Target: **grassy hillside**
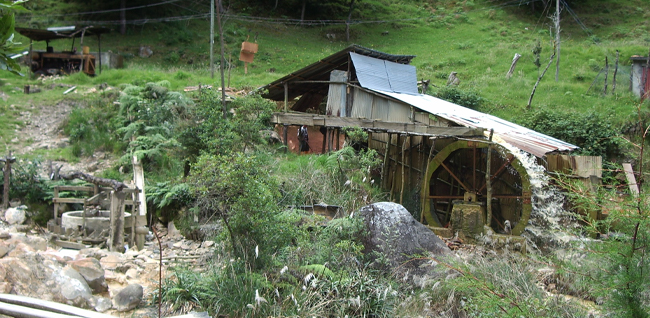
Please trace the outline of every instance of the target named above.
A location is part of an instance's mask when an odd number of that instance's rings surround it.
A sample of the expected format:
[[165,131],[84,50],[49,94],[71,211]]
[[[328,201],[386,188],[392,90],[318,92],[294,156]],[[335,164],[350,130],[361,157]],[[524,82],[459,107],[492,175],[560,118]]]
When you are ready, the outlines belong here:
[[[352,18],[358,22],[351,27],[351,42],[345,42],[345,26],[341,24],[313,26],[288,25],[277,21],[245,22],[251,18],[235,11],[224,21],[226,57],[233,67],[225,76],[230,87],[254,89],[354,43],[389,53],[417,55],[413,62],[418,70],[418,79],[430,79],[433,84],[432,94],[445,85],[448,74],[454,70],[460,79],[459,91],[477,94],[485,100],[479,110],[520,123],[531,110],[546,109],[567,112],[608,114],[618,127],[636,121],[636,101],[629,93],[629,56],[645,55],[650,41],[649,3],[641,0],[608,1],[602,0],[572,2],[572,14],[567,10],[563,10],[561,54],[559,81],[555,81],[555,62],[549,69],[536,91],[531,109],[525,108],[532,88],[552,53],[552,33],[550,16],[554,8],[532,11],[529,6],[517,6],[509,2],[485,1],[403,1],[367,0],[359,3]],[[125,56],[125,69],[107,70],[93,78],[75,76],[60,80],[65,83],[86,86],[97,85],[105,82],[114,86],[125,83],[143,83],[165,79],[171,81],[173,90],[180,90],[185,86],[203,84],[220,86],[218,68],[214,78],[210,77],[209,58],[209,21],[205,19],[131,26],[124,37],[115,32],[102,37],[102,48]],[[22,94],[22,86],[31,81],[3,73],[0,82],[6,105],[15,105],[19,108],[41,103],[53,103],[62,96],[58,91],[26,96]],[[616,94],[611,93],[611,72],[609,76],[610,95],[602,96],[604,72],[587,93],[605,64],[605,56],[613,66],[616,50],[620,51],[620,69]],[[246,75],[238,57],[240,43],[249,37],[257,40],[260,50]],[[507,80],[505,76],[515,52],[522,55],[513,77]],[[138,53],[140,45],[149,45],[155,53],[151,58],[139,58]],[[62,40],[50,43],[57,50],[69,49],[71,42]],[[532,50],[539,44],[541,69],[535,65]],[[83,43],[95,51],[98,46],[96,39],[89,38]],[[33,48],[45,50],[45,42],[35,42]],[[50,25],[64,25],[70,22],[50,21]],[[336,39],[328,39],[325,34],[336,34]],[[31,20],[39,16],[39,11],[33,11]],[[215,57],[220,52],[216,38]],[[42,10],[55,10],[53,5]],[[26,44],[27,39],[17,36]]]

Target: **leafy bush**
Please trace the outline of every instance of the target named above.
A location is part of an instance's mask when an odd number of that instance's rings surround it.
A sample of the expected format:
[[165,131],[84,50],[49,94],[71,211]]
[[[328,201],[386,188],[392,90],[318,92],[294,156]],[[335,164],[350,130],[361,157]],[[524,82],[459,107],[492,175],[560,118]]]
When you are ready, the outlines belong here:
[[41,164],[40,160],[36,159],[30,161],[22,160],[17,160],[11,167],[12,176],[11,177],[11,182],[9,192],[10,199],[19,199],[24,203],[33,203],[44,202],[47,197],[48,188],[46,184],[46,180],[42,179],[39,174]]
[[120,127],[121,123],[117,115],[117,112],[110,99],[101,96],[96,98],[87,100],[88,105],[85,107],[73,109],[67,119],[63,124],[63,132],[70,137],[70,142],[73,148],[72,154],[78,157],[83,155],[88,156],[92,155],[96,150],[111,152],[122,151],[126,147],[115,135],[115,131]]
[[591,113],[581,114],[575,113],[565,114],[550,110],[543,109],[532,112],[525,117],[522,124],[527,127],[559,139],[576,145],[581,148],[575,153],[581,155],[602,156],[606,159],[620,155],[620,139],[618,138],[619,132],[610,122],[609,115],[602,115],[598,113]]
[[282,230],[275,221],[279,211],[277,203],[279,196],[278,185],[270,175],[263,162],[258,157],[246,155],[242,153],[236,153],[229,155],[204,155],[199,158],[194,166],[195,172],[190,176],[188,183],[192,192],[196,197],[197,206],[200,210],[200,215],[203,219],[215,216],[221,219],[228,231],[233,252],[236,256],[241,258],[255,267],[262,267],[269,264],[270,257],[280,249],[290,243],[290,238],[280,235]]
[[476,109],[481,106],[483,102],[483,98],[475,92],[469,91],[465,91],[461,90],[456,87],[444,87],[434,94],[434,96],[447,101],[463,106],[473,109]]

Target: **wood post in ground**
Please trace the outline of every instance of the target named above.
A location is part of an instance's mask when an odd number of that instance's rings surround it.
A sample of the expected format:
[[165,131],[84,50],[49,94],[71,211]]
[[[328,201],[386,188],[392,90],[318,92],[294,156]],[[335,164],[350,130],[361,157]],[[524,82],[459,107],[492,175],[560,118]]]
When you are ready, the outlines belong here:
[[625,172],[631,194],[635,197],[639,197],[639,190],[635,177],[633,169],[630,163],[623,163],[624,172]]
[[[135,210],[139,213],[131,215],[134,219],[133,227],[136,229],[138,228],[147,226],[147,222],[146,218],[147,214],[147,210],[145,188],[144,170],[141,162],[134,156],[133,159],[133,163],[134,183],[138,192],[133,195],[134,199],[133,201]],[[144,247],[146,233],[139,233],[135,232],[135,245],[141,251]],[[135,231],[133,228],[131,232]],[[137,207],[135,206],[137,201]]]
[[384,160],[382,172],[382,182],[383,188],[387,188],[388,186],[388,172],[390,168],[389,162],[390,160],[390,151],[392,135],[391,133],[388,133],[388,139],[386,144],[384,156]]
[[615,93],[616,85],[616,78],[618,69],[619,59],[619,50],[616,50],[616,54],[615,67],[613,77],[612,93],[614,94]]
[[111,191],[110,225],[109,246],[108,246],[110,251],[124,253],[124,203],[126,194],[122,191]]
[[404,136],[404,139],[402,145],[401,165],[402,163],[401,170],[401,179],[400,200],[400,204],[403,205],[403,198],[405,183],[405,153],[406,141],[408,140],[408,136]]
[[549,59],[549,61],[546,67],[542,73],[538,78],[536,83],[534,86],[529,99],[527,106],[527,108],[530,108],[534,94],[539,83],[545,74],[552,63],[556,53],[554,49],[553,53]]
[[603,88],[603,95],[607,95],[607,75],[609,75],[609,61],[607,60],[607,56],[605,56],[605,88]]
[[288,125],[284,124],[286,125],[283,125],[283,134],[284,152],[287,153],[288,149]]
[[11,157],[11,152],[4,158],[0,158],[0,162],[4,162],[5,165],[4,170],[3,196],[2,207],[3,209],[7,209],[9,205],[9,195],[11,171],[11,164],[15,162],[15,157]]
[[516,67],[516,65],[518,61],[521,57],[521,55],[517,53],[515,53],[509,70],[506,75],[507,80],[508,79],[511,78],[513,74]]

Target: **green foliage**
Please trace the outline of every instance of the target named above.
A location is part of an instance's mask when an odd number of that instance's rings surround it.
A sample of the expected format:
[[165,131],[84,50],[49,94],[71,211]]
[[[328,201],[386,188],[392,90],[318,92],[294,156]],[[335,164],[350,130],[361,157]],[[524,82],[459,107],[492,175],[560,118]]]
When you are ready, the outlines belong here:
[[431,282],[431,287],[423,289],[432,302],[447,302],[446,312],[463,312],[469,316],[476,317],[571,317],[582,316],[586,314],[584,309],[563,297],[546,297],[546,292],[537,285],[538,263],[533,260],[529,260],[517,254],[505,251],[502,255],[472,255],[465,261],[459,259],[449,258],[446,265],[454,270],[453,276],[447,276],[437,282]]
[[526,116],[522,124],[527,127],[559,139],[576,145],[580,147],[576,154],[596,156],[602,156],[606,159],[615,157],[620,154],[620,140],[618,136],[620,132],[611,124],[611,115],[605,115],[597,113],[584,113],[586,114],[574,113],[565,114],[556,111],[543,109],[544,110],[537,110]]
[[167,220],[171,220],[175,219],[179,211],[185,207],[189,207],[193,204],[194,200],[188,184],[184,183],[175,184],[169,181],[164,182],[159,182],[154,185],[150,185],[146,186],[147,202],[155,212],[157,216]]
[[73,154],[77,157],[84,156],[90,156],[97,150],[111,152],[117,152],[123,150],[126,145],[115,136],[117,127],[119,129],[120,122],[117,118],[117,112],[110,99],[100,96],[100,97],[86,100],[87,106],[73,109],[66,120],[63,124],[63,132],[70,137],[70,142],[73,148]]
[[446,87],[442,88],[435,93],[434,96],[447,101],[463,106],[473,109],[477,109],[483,104],[484,100],[479,94],[471,91],[464,91],[452,86],[453,87]]
[[19,42],[14,42],[14,25],[15,27],[14,13],[18,11],[27,11],[20,5],[25,2],[27,2],[22,0],[18,1],[4,0],[0,0],[0,70],[9,72],[18,75],[23,75],[19,73],[21,69],[20,66],[16,60],[10,58],[11,54],[19,52],[24,49]]
[[260,130],[270,129],[270,118],[275,106],[269,101],[262,98],[258,95],[251,95],[238,98],[228,104],[230,111],[224,119],[222,110],[221,95],[217,92],[205,91],[200,94],[201,103],[192,115],[195,121],[184,126],[178,138],[192,162],[203,152],[211,154],[225,154],[233,152],[242,152],[264,143]]
[[381,159],[374,149],[362,150],[358,153],[350,146],[328,155],[318,156],[301,156],[287,160],[279,160],[276,172],[279,176],[284,196],[282,204],[293,205],[310,205],[316,203],[324,203],[341,206],[346,211],[355,211],[369,202],[385,199],[385,195],[379,188],[374,185],[377,171],[381,165]]
[[41,178],[39,174],[41,163],[39,159],[34,159],[30,161],[22,160],[18,160],[12,165],[12,169],[11,185],[9,191],[10,198],[19,199],[25,203],[33,203],[44,202],[47,197],[47,188],[45,181]]
[[202,220],[214,216],[221,218],[228,231],[231,245],[235,255],[257,267],[267,265],[271,256],[288,243],[286,237],[279,235],[283,229],[274,221],[278,215],[279,209],[277,203],[279,196],[278,186],[265,167],[264,162],[255,156],[251,156],[240,153],[235,153],[228,155],[204,155],[199,157],[194,167],[195,172],[190,176],[188,183],[192,192],[195,196]]

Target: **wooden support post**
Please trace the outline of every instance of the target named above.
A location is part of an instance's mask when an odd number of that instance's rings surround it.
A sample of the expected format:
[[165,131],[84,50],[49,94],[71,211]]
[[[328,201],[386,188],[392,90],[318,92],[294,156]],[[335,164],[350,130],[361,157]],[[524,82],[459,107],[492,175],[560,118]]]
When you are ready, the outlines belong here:
[[[134,203],[138,205],[133,207],[137,209],[137,215],[133,214],[134,220],[134,226],[135,228],[148,226],[146,218],[147,214],[146,195],[144,187],[145,187],[144,169],[140,161],[134,155],[133,160],[133,164],[134,182],[135,186],[138,191],[134,196]],[[141,251],[144,247],[146,233],[135,233],[135,245]]]
[[410,189],[413,183],[412,180],[412,170],[414,169],[413,162],[413,154],[412,152],[413,148],[414,136],[410,136],[409,145],[409,170],[408,175],[409,187]]
[[402,165],[401,170],[401,180],[400,199],[400,203],[402,206],[403,202],[403,198],[405,183],[405,152],[406,142],[408,138],[408,136],[404,136],[404,139],[402,145],[402,156],[401,161]]
[[326,129],[320,130],[325,132],[323,134],[322,149],[321,153],[323,154],[326,153],[326,144],[328,136],[328,131],[329,131],[327,127],[322,127]]
[[605,56],[605,88],[603,90],[603,95],[607,95],[607,75],[609,75],[609,63],[607,59],[607,56]]
[[288,112],[288,84],[286,81],[284,84],[284,111],[285,113]]
[[16,158],[11,155],[11,151],[5,158],[0,160],[5,163],[4,172],[3,195],[3,199],[2,208],[6,210],[9,205],[9,195],[11,171],[11,164],[15,162]]
[[109,251],[124,253],[124,203],[126,194],[122,191],[111,191],[110,223],[109,247]]
[[[492,146],[487,147],[487,155],[486,176],[486,180],[487,200],[486,204],[487,208],[486,224],[489,228],[491,223],[492,217],[492,196],[491,171],[491,166]],[[492,141],[493,134],[493,130],[490,131],[489,141]]]
[[332,147],[333,132],[333,128],[329,128],[328,126],[328,137],[327,141],[328,147],[328,152],[331,152],[333,148]]
[[[432,142],[429,153],[428,158],[428,159],[424,164],[426,169],[422,169],[423,172],[422,176],[423,184],[426,177],[428,176],[429,168],[433,155],[435,143],[435,140],[432,140]],[[425,215],[424,207],[426,206],[423,201],[422,203],[421,201],[420,206],[422,207],[420,215],[420,223],[424,223],[424,213]],[[426,191],[427,195],[425,196],[420,196],[425,200],[431,200],[427,197],[430,195],[430,190],[427,188],[422,188],[421,191]],[[426,145],[426,140],[424,136],[423,138],[422,136],[423,140],[422,142]],[[430,213],[435,213],[435,204],[434,206],[434,211]]]
[[337,151],[340,150],[340,128],[336,128],[336,147],[335,147]]
[[612,91],[613,95],[615,93],[616,85],[616,79],[618,70],[619,58],[619,50],[616,50],[616,56],[614,72],[613,76]]
[[390,161],[390,150],[392,135],[391,133],[388,133],[388,141],[386,145],[384,156],[384,161],[382,171],[382,187],[387,189],[388,185],[388,171],[390,167],[389,163]]
[[633,169],[630,163],[623,163],[624,172],[625,172],[631,194],[635,197],[639,197],[639,190],[635,177]]
[[288,149],[288,125],[284,124],[286,125],[283,125],[283,142],[285,147],[284,152],[287,153]]
[[54,223],[55,225],[59,225],[58,220],[58,215],[59,203],[55,200],[59,198],[59,191],[58,186],[55,186],[54,189],[54,193],[53,197],[55,202],[54,205],[53,217]]

